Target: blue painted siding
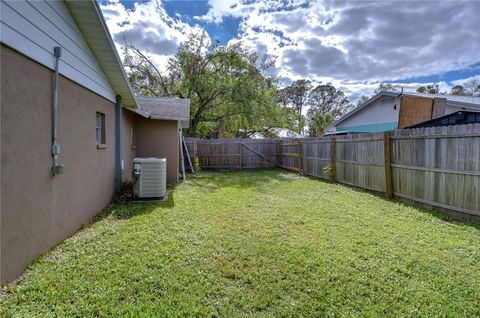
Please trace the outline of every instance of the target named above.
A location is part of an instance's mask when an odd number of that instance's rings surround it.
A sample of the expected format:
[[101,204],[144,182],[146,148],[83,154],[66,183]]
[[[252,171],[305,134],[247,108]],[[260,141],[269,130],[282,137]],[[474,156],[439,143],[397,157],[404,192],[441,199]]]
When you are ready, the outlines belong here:
[[342,131],[361,132],[379,132],[391,130],[396,129],[398,126],[398,122],[387,122],[385,123],[369,124],[353,126],[336,127],[336,131]]

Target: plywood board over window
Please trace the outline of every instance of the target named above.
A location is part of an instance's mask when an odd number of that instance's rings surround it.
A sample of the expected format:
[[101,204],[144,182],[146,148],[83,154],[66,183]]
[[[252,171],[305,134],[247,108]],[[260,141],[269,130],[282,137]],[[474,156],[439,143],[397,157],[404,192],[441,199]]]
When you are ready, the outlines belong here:
[[403,128],[422,122],[427,121],[432,119],[433,105],[433,98],[402,96],[401,99],[401,103],[399,115],[399,128]]

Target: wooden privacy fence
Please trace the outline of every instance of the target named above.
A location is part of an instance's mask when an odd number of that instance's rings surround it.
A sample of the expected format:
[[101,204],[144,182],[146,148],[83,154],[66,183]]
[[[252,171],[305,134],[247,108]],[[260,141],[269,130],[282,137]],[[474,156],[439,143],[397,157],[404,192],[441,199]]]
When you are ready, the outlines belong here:
[[378,133],[376,134],[359,134],[335,137],[329,137],[311,141],[306,141],[303,146],[304,152],[304,174],[359,187],[380,192],[386,192],[385,158],[384,143],[384,133]]
[[443,208],[471,214],[480,215],[480,124],[466,125],[405,130],[397,130],[393,132],[391,137],[392,149],[392,157],[391,161],[392,173],[393,195],[400,197]]
[[309,139],[272,139],[252,140],[244,139],[196,140],[196,146],[198,159],[201,169],[243,169],[280,167],[307,175],[384,193],[389,198],[394,196],[430,205],[436,207],[480,216],[480,124],[397,130],[391,132],[350,135]]
[[[197,147],[197,143],[200,139],[188,137],[185,138],[185,142],[188,152],[189,156],[190,154],[190,159],[194,167],[196,166],[198,155]],[[184,161],[185,166],[186,166],[190,163],[187,160],[187,158],[185,158]]]
[[260,140],[246,139],[220,139],[216,140],[198,140],[196,143],[197,154],[199,164],[202,169],[238,169],[269,168],[277,166],[278,158],[278,148],[281,143],[280,139],[264,139]]

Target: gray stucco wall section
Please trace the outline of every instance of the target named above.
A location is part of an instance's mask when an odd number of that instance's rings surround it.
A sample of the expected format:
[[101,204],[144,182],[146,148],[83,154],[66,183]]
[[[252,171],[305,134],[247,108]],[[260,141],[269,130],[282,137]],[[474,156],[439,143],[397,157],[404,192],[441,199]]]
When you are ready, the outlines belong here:
[[[61,146],[59,160],[65,167],[63,174],[52,177],[50,173],[52,82],[52,71],[3,45],[1,51],[1,230],[1,281],[9,281],[17,277],[34,258],[77,231],[79,227],[109,204],[114,190],[114,104],[79,85],[63,77],[59,80],[59,118],[58,141]],[[96,112],[105,113],[106,149],[97,149],[95,138],[95,121]]]

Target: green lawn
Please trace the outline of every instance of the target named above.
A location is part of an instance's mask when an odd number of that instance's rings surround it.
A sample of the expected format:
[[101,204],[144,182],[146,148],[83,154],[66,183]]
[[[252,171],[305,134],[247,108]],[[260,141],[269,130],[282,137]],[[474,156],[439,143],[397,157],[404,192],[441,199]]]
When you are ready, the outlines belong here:
[[370,193],[276,170],[251,172],[200,173],[171,192],[169,201],[162,204],[127,205],[116,210],[64,242],[42,257],[29,269],[19,285],[5,287],[6,295],[1,296],[0,307],[5,317],[146,317],[207,316],[226,317],[249,316],[269,317],[276,316],[302,317],[358,316],[471,317],[480,315],[480,227],[471,224],[447,222],[440,216],[403,204],[387,201]]

